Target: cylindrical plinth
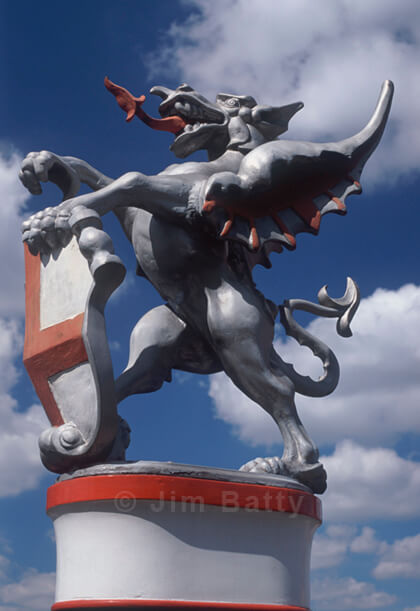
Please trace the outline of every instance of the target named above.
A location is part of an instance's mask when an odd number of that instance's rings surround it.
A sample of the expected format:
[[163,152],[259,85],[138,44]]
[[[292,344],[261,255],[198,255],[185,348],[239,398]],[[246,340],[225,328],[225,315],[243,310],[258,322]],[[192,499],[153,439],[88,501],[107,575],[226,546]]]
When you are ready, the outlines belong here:
[[55,484],[48,491],[48,513],[54,522],[57,546],[57,574],[56,601],[52,610],[99,608],[217,609],[299,611],[309,609],[309,572],[312,537],[321,520],[320,501],[311,493],[292,488],[172,475],[141,474],[99,475],[80,477]]

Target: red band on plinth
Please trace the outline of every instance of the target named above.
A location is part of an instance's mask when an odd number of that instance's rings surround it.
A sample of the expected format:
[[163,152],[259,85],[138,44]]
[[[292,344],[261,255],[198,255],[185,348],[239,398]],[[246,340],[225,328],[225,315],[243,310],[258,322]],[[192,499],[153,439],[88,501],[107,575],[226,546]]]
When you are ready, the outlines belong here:
[[309,609],[300,607],[284,605],[272,604],[212,602],[192,601],[175,601],[153,600],[130,599],[124,600],[102,600],[79,600],[58,602],[53,605],[50,611],[63,611],[69,609],[75,609],[108,608],[110,609],[151,608],[163,610],[180,609],[191,609],[227,611],[309,611]]
[[47,510],[60,505],[90,501],[131,499],[206,504],[226,507],[283,512],[308,516],[322,522],[321,501],[313,494],[293,489],[245,483],[220,481],[207,479],[167,475],[137,474],[125,474],[121,475],[100,475],[76,478],[54,484],[47,491]]

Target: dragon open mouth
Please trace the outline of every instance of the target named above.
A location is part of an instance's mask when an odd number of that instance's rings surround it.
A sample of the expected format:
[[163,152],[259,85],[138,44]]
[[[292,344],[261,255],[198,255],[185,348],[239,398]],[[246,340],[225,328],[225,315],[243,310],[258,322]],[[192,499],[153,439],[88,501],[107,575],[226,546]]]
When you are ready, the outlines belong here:
[[161,119],[157,119],[150,116],[141,108],[145,100],[145,96],[135,97],[126,89],[114,83],[106,76],[104,82],[106,88],[114,95],[119,105],[127,114],[126,121],[131,121],[135,115],[151,128],[161,131],[168,131],[176,134],[181,132],[185,126],[186,122],[178,115],[169,116]]
[[121,109],[127,113],[126,121],[130,121],[136,116],[151,128],[161,131],[173,132],[175,138],[170,148],[178,157],[184,157],[201,148],[205,148],[215,133],[224,129],[229,120],[229,116],[220,108],[209,101],[186,85],[181,86],[175,91],[160,87],[153,87],[150,92],[166,99],[159,106],[160,119],[152,117],[145,112],[142,107],[146,96],[135,97],[126,89],[115,84],[106,77],[105,86],[115,97]]
[[176,95],[171,99],[161,103],[159,110],[160,115],[164,119],[171,117],[178,117],[186,123],[179,131],[175,133],[175,139],[187,134],[191,135],[198,132],[203,128],[215,125],[222,125],[226,123],[227,119],[224,113],[209,105],[193,96],[184,93]]

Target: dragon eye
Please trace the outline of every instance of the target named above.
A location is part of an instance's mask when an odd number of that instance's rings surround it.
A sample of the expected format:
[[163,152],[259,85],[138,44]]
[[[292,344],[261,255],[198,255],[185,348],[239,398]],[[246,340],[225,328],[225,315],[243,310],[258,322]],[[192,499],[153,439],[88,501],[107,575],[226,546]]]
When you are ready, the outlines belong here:
[[226,105],[233,108],[239,105],[239,101],[235,98],[230,98],[225,101],[225,103]]

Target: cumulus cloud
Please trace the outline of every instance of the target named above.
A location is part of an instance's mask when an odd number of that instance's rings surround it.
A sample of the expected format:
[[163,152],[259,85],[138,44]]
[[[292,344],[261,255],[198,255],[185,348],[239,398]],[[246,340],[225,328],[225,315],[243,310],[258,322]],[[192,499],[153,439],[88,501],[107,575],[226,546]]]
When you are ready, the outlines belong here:
[[343,562],[348,552],[355,533],[355,526],[338,525],[331,525],[327,527],[324,534],[316,534],[313,542],[311,560],[311,568],[315,570],[319,569],[323,569],[339,565]]
[[386,547],[381,555],[381,559],[374,569],[373,574],[377,579],[412,578],[420,578],[420,533],[418,535],[401,539]]
[[193,13],[185,24],[174,23],[165,34],[158,52],[148,57],[147,64],[153,77],[178,74],[180,81],[186,81],[211,96],[220,90],[254,95],[258,101],[271,104],[287,103],[302,99],[307,106],[293,121],[291,138],[323,140],[347,136],[364,125],[372,110],[381,82],[387,78],[395,81],[397,93],[390,125],[386,135],[387,145],[382,147],[370,162],[367,170],[371,179],[392,180],[412,170],[417,170],[420,156],[420,121],[417,104],[420,94],[420,83],[417,77],[420,46],[420,29],[417,0],[403,0],[397,4],[391,0],[324,0],[321,11],[318,5],[310,0],[226,0],[209,3],[205,0],[189,0]]
[[351,542],[350,549],[353,553],[368,554],[372,554],[380,552],[382,550],[386,549],[387,545],[385,542],[381,541],[376,538],[375,530],[370,527],[364,527],[361,533]]
[[[321,458],[328,473],[328,489],[323,499],[325,520],[364,522],[375,519],[389,519],[393,520],[414,518],[420,516],[420,463],[402,458],[393,450],[384,448],[365,448],[351,441],[345,441],[338,444],[333,454]],[[398,481],[398,486],[393,484]]]
[[341,611],[359,609],[374,609],[388,606],[392,604],[396,601],[396,597],[385,592],[376,590],[375,586],[371,583],[358,581],[350,577],[335,580],[331,578],[327,578],[320,580],[315,580],[312,585],[312,599],[316,604],[317,609],[328,611],[337,611],[338,608]]
[[41,431],[47,427],[47,419],[40,405],[34,405],[23,411],[19,407],[11,392],[19,378],[19,371],[15,363],[22,350],[22,335],[20,323],[12,320],[6,321],[0,318],[0,464],[4,465],[0,472],[0,496],[12,496],[26,490],[35,488],[45,472],[40,462],[37,439]]
[[18,173],[21,159],[17,153],[5,154],[0,151],[0,274],[2,285],[0,305],[0,463],[5,467],[0,470],[0,496],[11,496],[36,487],[44,471],[40,463],[37,439],[42,429],[46,427],[46,418],[40,406],[35,404],[24,411],[12,394],[21,372],[16,361],[21,358],[23,341],[22,317],[24,309],[23,289],[24,285],[23,254],[20,231],[21,218],[28,195],[18,180]]
[[[420,420],[418,416],[420,389],[420,353],[417,336],[414,330],[420,328],[420,286],[406,285],[395,291],[379,289],[371,296],[363,300],[352,324],[353,337],[345,340],[336,334],[334,323],[329,319],[315,319],[308,327],[309,332],[319,337],[333,349],[341,365],[341,379],[337,389],[330,397],[316,398],[297,396],[297,406],[305,426],[318,444],[331,443],[349,437],[363,444],[386,444],[395,441],[398,435],[407,432],[420,432]],[[246,443],[271,445],[280,441],[280,435],[274,423],[266,413],[237,389],[223,373],[211,377],[209,393],[214,403],[216,416],[231,424],[236,435]],[[306,349],[302,348],[291,338],[286,341],[278,340],[274,346],[286,361],[294,363],[297,370],[316,378],[321,372],[320,362]]]
[[0,554],[0,580],[2,580],[6,578],[7,571],[10,565],[10,561],[8,557],[6,555]]
[[0,611],[45,611],[45,609],[49,609],[54,601],[55,577],[55,573],[42,573],[32,569],[25,573],[23,577],[17,582],[12,582],[0,585]]
[[18,175],[21,158],[16,152],[6,156],[0,152],[0,196],[1,200],[0,211],[0,275],[2,286],[0,305],[0,316],[14,316],[18,313],[23,314],[24,308],[24,288],[23,249],[20,228],[22,217],[29,194],[19,182]]
[[358,527],[344,524],[331,524],[316,534],[313,541],[311,561],[311,570],[320,570],[338,566],[351,559],[351,554],[364,554],[373,556],[376,564],[372,571],[374,577],[381,580],[407,578],[420,578],[420,534],[403,538],[390,543],[378,539],[375,530],[370,527],[363,527],[360,533],[356,535]]

